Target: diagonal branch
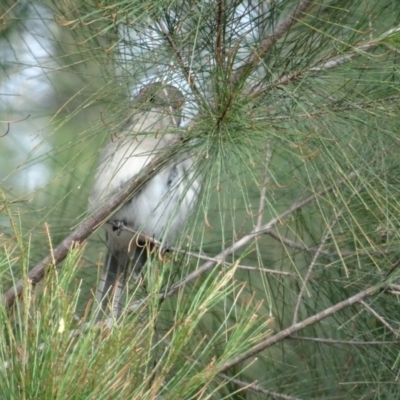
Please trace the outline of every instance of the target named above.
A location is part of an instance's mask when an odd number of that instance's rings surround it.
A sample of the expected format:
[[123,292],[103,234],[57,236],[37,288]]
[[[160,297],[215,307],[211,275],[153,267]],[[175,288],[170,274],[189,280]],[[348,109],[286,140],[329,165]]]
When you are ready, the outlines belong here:
[[[296,323],[298,319],[298,313],[304,293],[306,289],[306,286],[311,277],[312,272],[315,265],[321,253],[326,242],[331,235],[332,229],[336,224],[340,218],[343,213],[345,209],[342,209],[329,225],[326,229],[320,244],[317,249],[308,268],[306,275],[302,283],[302,286],[298,295],[294,311],[293,319],[293,323]],[[352,198],[353,196],[349,197]]]
[[250,390],[256,392],[261,393],[267,396],[267,398],[273,398],[285,400],[301,400],[300,398],[273,391],[274,390],[265,389],[259,385],[254,382],[245,382],[236,378],[233,378],[225,374],[221,373],[218,376],[229,381],[234,383],[242,388]]
[[254,346],[245,352],[237,356],[232,358],[221,365],[220,371],[223,372],[236,365],[254,356],[264,350],[287,338],[300,330],[323,320],[348,307],[360,302],[364,299],[372,295],[379,290],[381,285],[374,286],[371,286],[364,290],[308,318],[304,320],[294,324],[263,341]]
[[393,333],[396,338],[399,338],[399,331],[398,331],[391,326],[386,320],[371,307],[365,302],[361,300],[362,301],[359,301],[360,304],[373,315],[386,327]]
[[[219,264],[224,264],[227,257],[234,252],[262,234],[267,234],[269,230],[279,223],[285,218],[291,215],[299,209],[330,191],[334,189],[340,184],[355,177],[356,175],[356,171],[354,171],[345,178],[301,200],[294,203],[286,210],[276,217],[272,218],[269,222],[259,227],[255,227],[250,233],[244,236],[226,249],[192,272],[164,292],[159,294],[160,298],[165,298],[171,296],[177,292],[188,283],[198,278],[202,274],[210,270],[215,266]],[[131,312],[136,310],[138,306],[142,304],[143,300],[138,300],[130,304],[126,309]]]
[[[47,256],[28,272],[28,278],[29,282],[34,285],[41,281],[44,276],[45,270],[47,266],[53,266],[57,265],[64,260],[68,253],[75,243],[80,243],[87,239],[90,234],[95,230],[112,214],[128,200],[132,197],[132,195],[170,163],[170,158],[179,153],[179,146],[175,146],[171,145],[167,152],[154,159],[136,176],[129,181],[121,191],[116,194],[105,204],[98,208],[95,212],[90,215],[67,237]],[[3,302],[7,307],[11,307],[16,299],[22,292],[25,280],[18,280],[3,296]]]
[[313,5],[313,1],[309,0],[303,0],[299,2],[286,19],[281,22],[277,27],[272,34],[263,40],[259,48],[254,50],[253,54],[249,56],[244,65],[241,66],[236,72],[234,78],[234,83],[239,81],[244,77],[248,76],[260,60],[282,36],[287,33],[298,19]]
[[339,340],[327,338],[310,337],[298,336],[289,336],[288,339],[302,341],[307,341],[319,343],[329,345],[338,345],[361,346],[371,346],[378,345],[378,346],[394,344],[398,344],[399,342],[394,340],[392,341],[365,341],[343,340]]
[[162,20],[158,18],[157,22],[166,41],[173,51],[181,69],[185,76],[187,84],[191,87],[198,96],[200,93],[199,89],[198,89],[191,72],[190,68],[187,67],[184,58],[175,41]]

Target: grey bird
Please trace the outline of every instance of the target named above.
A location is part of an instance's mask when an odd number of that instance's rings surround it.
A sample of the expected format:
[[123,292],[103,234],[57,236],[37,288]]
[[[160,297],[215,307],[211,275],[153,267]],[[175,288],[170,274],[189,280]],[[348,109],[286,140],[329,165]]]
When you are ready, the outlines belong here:
[[[106,231],[107,255],[97,291],[97,300],[101,305],[101,311],[111,311],[113,316],[118,316],[120,311],[120,301],[123,290],[131,276],[138,275],[147,262],[149,248],[131,232],[134,231],[169,244],[173,243],[178,236],[196,201],[200,187],[200,180],[194,176],[193,167],[194,159],[189,155],[182,155],[152,178],[138,193],[111,216],[103,226]],[[158,82],[144,86],[133,101],[131,114],[114,140],[107,144],[101,153],[99,165],[96,172],[94,186],[89,199],[89,204],[91,209],[102,203],[142,170],[159,151],[180,139],[176,128],[180,125],[182,109],[185,99],[180,90],[171,85],[164,85]]]

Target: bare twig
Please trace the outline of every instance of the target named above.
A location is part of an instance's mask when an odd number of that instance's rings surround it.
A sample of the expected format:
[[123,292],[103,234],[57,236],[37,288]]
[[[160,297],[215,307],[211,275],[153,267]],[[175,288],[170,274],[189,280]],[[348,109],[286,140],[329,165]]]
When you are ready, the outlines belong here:
[[[330,236],[332,231],[333,226],[335,225],[343,213],[345,209],[342,209],[329,225],[326,229],[321,241],[320,245],[318,246],[317,250],[314,255],[307,270],[306,276],[304,278],[296,303],[294,310],[293,319],[293,324],[297,323],[298,317],[298,313],[303,296],[306,289],[306,285],[310,278],[314,267],[321,253],[323,247]],[[349,197],[352,198],[353,196]]]
[[288,339],[304,341],[310,341],[330,345],[341,345],[360,346],[381,345],[396,344],[400,343],[397,341],[358,341],[340,340],[325,338],[318,338],[299,336],[287,336]]
[[339,66],[360,56],[368,52],[375,50],[378,44],[377,42],[372,42],[364,44],[355,47],[353,52],[347,54],[343,54],[338,56],[334,56],[321,62],[317,65],[309,69],[309,71],[314,72],[324,71],[325,70],[334,68]]
[[373,51],[375,50],[378,45],[382,44],[386,45],[383,39],[389,38],[392,34],[396,33],[400,30],[400,26],[390,29],[386,32],[385,32],[375,39],[371,39],[369,42],[361,44],[352,48],[352,52],[347,54],[337,55],[324,60],[317,65],[309,69],[309,71],[320,71],[337,67],[347,62],[352,60],[357,57]]
[[246,389],[252,390],[252,391],[264,394],[269,397],[272,397],[277,399],[290,400],[301,400],[300,398],[292,396],[287,395],[270,390],[265,389],[263,388],[259,385],[254,382],[250,383],[251,382],[245,382],[241,380],[234,378],[230,377],[225,374],[221,373],[217,375],[229,381],[234,383],[243,388]]
[[395,329],[380,315],[371,307],[366,303],[364,301],[360,300],[359,303],[367,310],[373,315],[387,328],[394,334],[396,338],[399,338],[399,331]]
[[248,75],[254,68],[260,60],[282,36],[288,32],[296,21],[313,5],[313,1],[309,0],[302,0],[297,4],[293,10],[286,19],[281,22],[276,28],[273,33],[262,41],[259,48],[254,50],[253,54],[249,56],[244,65],[240,66],[236,73],[235,72],[234,82],[240,81],[242,77]]
[[304,277],[299,294],[298,295],[294,310],[293,317],[293,324],[297,323],[298,319],[298,313],[303,296],[306,289],[306,286],[311,276],[314,267],[320,254],[322,249],[330,235],[330,230],[331,229],[327,228],[325,233],[318,248],[313,257],[307,270],[306,276]]
[[[388,248],[388,247],[380,249],[378,248],[374,250],[359,250],[351,251],[341,250],[340,252],[334,251],[320,250],[320,254],[329,257],[338,257],[340,258],[354,256],[367,256],[374,255],[376,256],[388,254],[399,250],[395,248]],[[318,251],[318,247],[309,247],[282,236],[278,231],[272,229],[265,233],[283,244],[289,247],[303,251],[312,253],[316,253]]]
[[[345,181],[345,178],[325,188],[318,192],[311,195],[306,198],[294,203],[285,211],[262,226],[258,229],[254,229],[248,234],[244,236],[219,254],[189,274],[184,278],[172,286],[164,292],[159,294],[161,298],[170,297],[178,291],[188,283],[198,278],[202,274],[210,270],[216,265],[221,264],[223,265],[227,256],[239,249],[260,235],[266,233],[285,218],[289,216],[297,210],[337,187],[337,185]],[[142,301],[135,301],[127,307],[127,311],[135,311]],[[356,175],[356,171],[348,175],[347,179],[351,179]]]
[[367,53],[373,52],[381,43],[385,45],[387,44],[381,41],[398,31],[400,27],[396,27],[387,31],[379,37],[366,43],[360,44],[351,48],[351,52],[344,54],[336,55],[338,54],[330,55],[323,60],[316,63],[303,70],[295,71],[289,74],[280,77],[272,83],[269,87],[288,84],[289,83],[303,75],[310,72],[319,72],[335,68]]
[[197,95],[200,95],[200,91],[198,89],[196,85],[193,77],[189,68],[187,67],[184,59],[173,38],[162,20],[158,18],[157,22],[166,41],[173,51],[175,55],[180,67],[186,78],[187,83],[193,90]]
[[400,285],[394,284],[389,284],[387,290],[386,288],[385,293],[387,293],[399,296],[400,294]]
[[29,113],[27,116],[23,118],[18,120],[14,120],[0,121],[0,123],[4,123],[11,124],[18,123],[26,120],[31,117]]
[[256,229],[260,229],[262,225],[262,220],[264,211],[266,192],[269,181],[269,169],[272,156],[272,150],[269,141],[267,142],[266,153],[266,158],[265,169],[264,180],[263,185],[261,189],[259,205],[257,222],[256,227]]
[[295,278],[299,278],[299,275],[292,273],[289,272],[276,270],[259,267],[249,266],[247,266],[239,264],[238,266],[237,264],[237,269],[240,269],[254,271],[263,272],[261,273],[276,275],[289,276]]
[[0,121],[2,123],[7,123],[7,129],[5,133],[1,135],[0,134],[0,138],[2,138],[6,136],[9,133],[10,127],[11,124],[21,122],[27,120],[30,116],[30,114],[28,114],[28,116],[19,120],[5,121]]
[[222,373],[237,364],[246,360],[254,356],[264,350],[285,339],[308,326],[312,325],[342,310],[359,302],[375,293],[381,287],[377,285],[378,286],[372,286],[324,310],[298,323],[294,324],[252,347],[252,348],[241,354],[232,358],[221,365],[220,370]]
[[215,48],[216,62],[218,66],[222,69],[224,60],[224,56],[225,46],[223,42],[224,41],[223,32],[224,5],[225,2],[222,0],[217,0],[217,6],[218,10],[216,14],[216,41]]
[[[28,278],[29,282],[34,285],[41,281],[44,275],[46,267],[51,265],[54,266],[64,260],[68,253],[75,243],[81,243],[113,213],[127,201],[131,197],[134,192],[138,190],[169,163],[171,158],[178,153],[178,147],[171,145],[166,153],[152,160],[147,166],[143,168],[140,174],[131,179],[122,190],[110,198],[108,202],[100,207],[88,217],[66,238],[47,256],[28,272]],[[6,292],[3,297],[3,303],[8,307],[12,306],[17,296],[21,295],[23,288],[24,280],[20,280],[10,288]]]
[[[174,247],[168,247],[168,252],[183,254],[183,255],[196,258],[201,260],[214,262],[216,264],[220,262],[217,258],[202,254],[197,253]],[[260,267],[248,266],[239,264],[235,264],[236,268],[239,269],[256,271],[271,274],[287,276],[298,278],[298,275],[288,272],[265,268]],[[131,233],[135,235],[142,240],[153,244],[156,246],[161,247],[162,243],[154,238],[142,234],[138,232],[127,226],[122,226],[118,228],[122,231],[126,231]],[[222,264],[229,267],[233,264],[229,263],[223,262]]]
[[269,116],[257,117],[253,120],[261,121],[265,120],[274,121],[283,121],[301,119],[310,119],[325,115],[334,113],[334,112],[359,110],[372,109],[376,108],[378,104],[385,104],[387,112],[390,110],[388,103],[393,100],[397,100],[397,96],[389,96],[383,99],[375,100],[366,102],[341,105],[336,105],[332,103],[320,105],[312,104],[310,105],[315,109],[318,105],[318,108],[324,108],[317,111],[308,113],[289,115],[283,115]]
[[5,133],[1,135],[0,134],[0,138],[2,138],[6,136],[9,132],[10,128],[10,123],[7,123],[7,129]]

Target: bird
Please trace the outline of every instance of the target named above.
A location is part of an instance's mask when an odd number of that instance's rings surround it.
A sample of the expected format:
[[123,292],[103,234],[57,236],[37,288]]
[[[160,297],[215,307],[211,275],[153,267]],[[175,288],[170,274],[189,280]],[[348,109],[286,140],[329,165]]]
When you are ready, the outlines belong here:
[[[190,154],[184,154],[172,159],[170,163],[153,177],[103,224],[106,234],[107,253],[98,286],[96,298],[103,315],[111,312],[113,317],[119,317],[121,309],[120,301],[124,288],[132,277],[137,277],[146,265],[153,245],[137,237],[134,232],[138,232],[148,237],[161,241],[169,246],[177,239],[197,200],[201,184],[199,179],[194,172],[194,157]],[[181,121],[181,112],[185,99],[183,93],[173,85],[166,85],[159,81],[144,86],[133,100],[130,109],[129,116],[124,122],[115,138],[104,147],[100,154],[98,166],[95,175],[93,188],[89,198],[89,207],[92,209],[101,204],[123,187],[125,183],[136,175],[163,149],[182,139],[178,129]]]

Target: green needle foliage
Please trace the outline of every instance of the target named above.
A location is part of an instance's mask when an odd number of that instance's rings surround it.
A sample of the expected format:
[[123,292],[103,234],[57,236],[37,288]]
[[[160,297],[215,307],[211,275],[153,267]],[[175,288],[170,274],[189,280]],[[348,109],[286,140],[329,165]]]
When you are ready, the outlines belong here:
[[[20,279],[23,284],[22,296],[11,308],[1,307],[0,364],[0,398],[9,399],[290,399],[398,399],[399,327],[398,309],[400,252],[400,165],[398,156],[400,116],[400,3],[388,0],[279,0],[273,1],[193,0],[5,1],[0,5],[0,111],[5,135],[0,138],[0,274],[3,293]],[[192,172],[202,177],[202,195],[173,250],[164,257],[152,254],[152,265],[138,282],[133,280],[125,290],[122,317],[112,321],[99,314],[94,294],[106,247],[101,229],[72,246],[65,260],[57,259],[57,246],[88,216],[87,201],[100,149],[116,136],[128,115],[131,97],[147,82],[158,80],[179,86],[186,96],[185,122],[178,130],[186,140],[176,146],[179,153],[190,153],[197,159]],[[51,254],[43,280],[33,287],[27,272],[47,254]]]

